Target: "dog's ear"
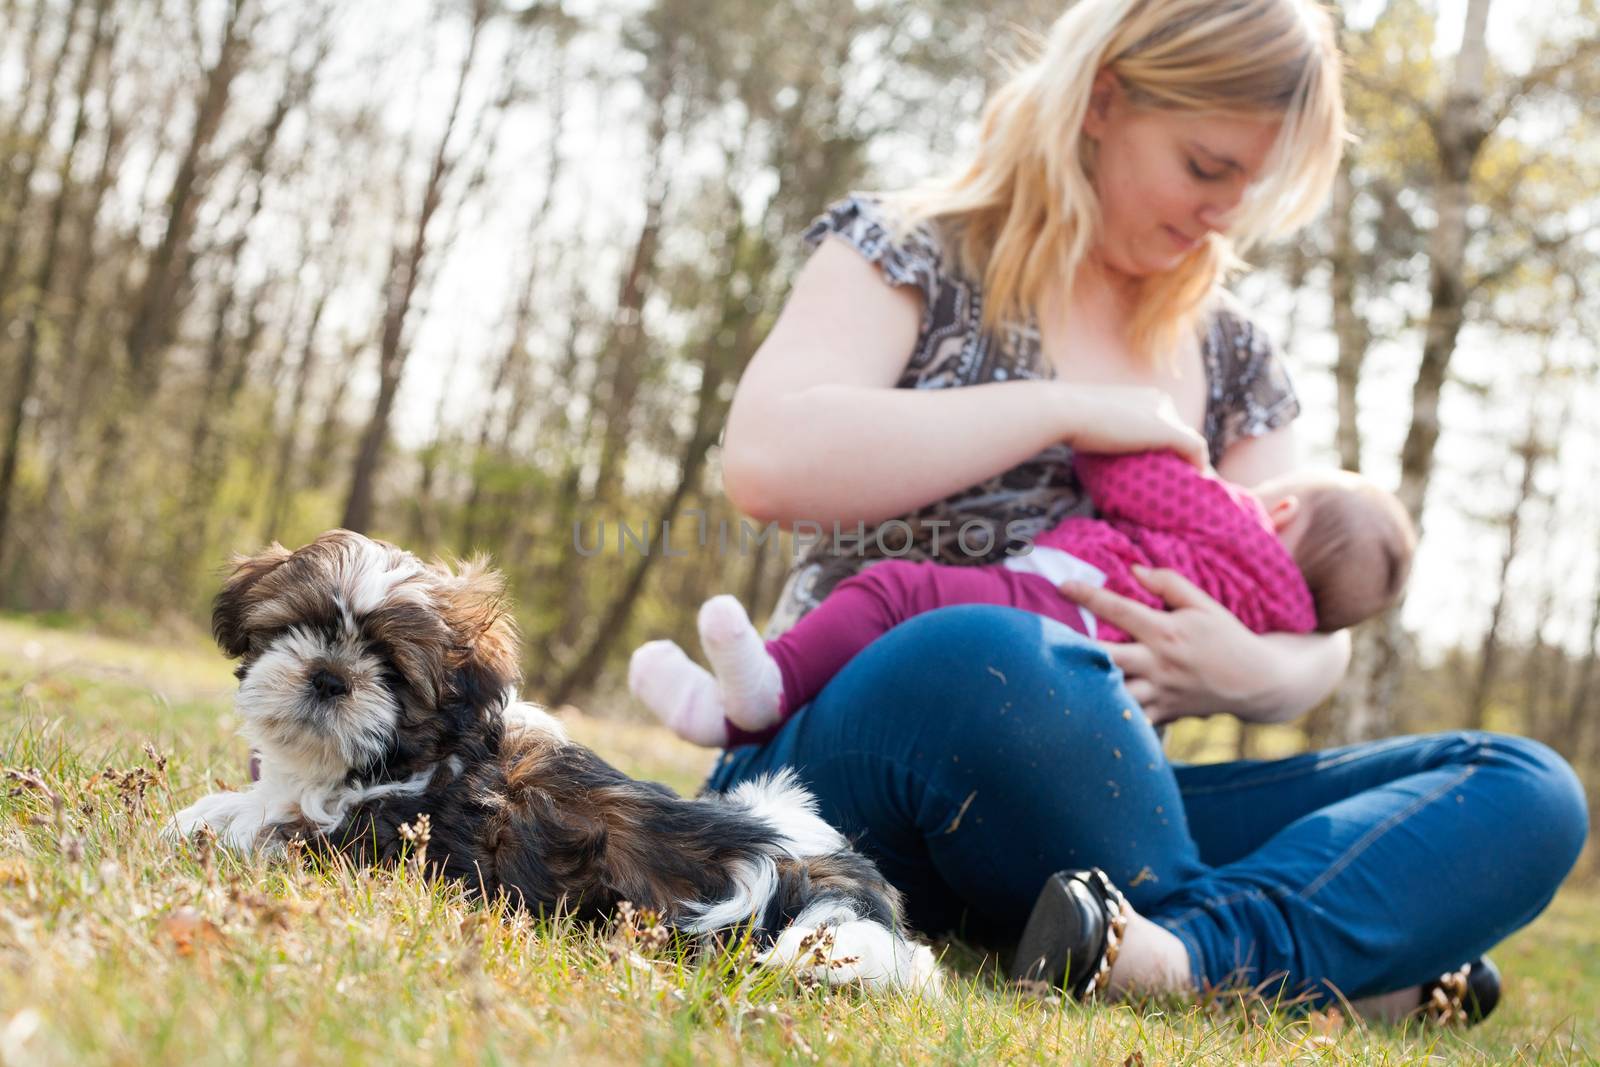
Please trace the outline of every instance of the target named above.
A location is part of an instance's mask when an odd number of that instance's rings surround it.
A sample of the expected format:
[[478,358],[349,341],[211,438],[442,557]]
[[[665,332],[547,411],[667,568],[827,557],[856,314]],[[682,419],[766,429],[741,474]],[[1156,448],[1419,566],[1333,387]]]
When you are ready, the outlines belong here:
[[212,633],[220,648],[231,658],[239,657],[248,650],[249,644],[245,621],[248,610],[258,599],[255,593],[256,586],[262,579],[291,557],[291,553],[278,542],[274,542],[255,556],[235,555],[230,562],[233,569],[214,601],[212,620]]
[[503,577],[488,566],[487,560],[480,557],[464,563],[444,584],[443,619],[453,634],[455,649],[450,666],[457,697],[476,707],[483,707],[498,699],[507,687],[515,685],[520,677],[519,640],[514,621],[505,603]]

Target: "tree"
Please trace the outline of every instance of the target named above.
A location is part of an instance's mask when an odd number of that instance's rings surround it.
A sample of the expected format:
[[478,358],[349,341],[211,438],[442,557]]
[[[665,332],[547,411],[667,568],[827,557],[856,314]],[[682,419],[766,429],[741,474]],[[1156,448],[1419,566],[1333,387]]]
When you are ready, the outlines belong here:
[[1541,464],[1552,452],[1552,441],[1560,439],[1569,420],[1570,406],[1564,404],[1562,414],[1549,432],[1541,416],[1542,385],[1550,373],[1551,363],[1547,349],[1534,381],[1530,383],[1525,433],[1513,452],[1520,466],[1520,474],[1511,504],[1501,519],[1504,541],[1497,573],[1496,591],[1487,625],[1478,649],[1478,666],[1467,698],[1465,720],[1470,729],[1485,729],[1493,688],[1498,676],[1504,649],[1504,624],[1515,589],[1510,580],[1512,569],[1523,547],[1523,528],[1529,508],[1538,502],[1537,477]]
[[125,486],[127,436],[157,393],[172,339],[192,281],[197,257],[192,244],[198,212],[212,190],[215,162],[211,155],[235,82],[250,52],[249,40],[258,20],[256,0],[228,0],[215,59],[204,68],[193,120],[165,201],[162,236],[143,264],[143,278],[137,289],[123,341],[123,361],[117,393],[101,431],[90,514],[104,582],[125,571],[116,498]]
[[[1539,61],[1520,78],[1503,78],[1493,69],[1486,40],[1490,0],[1469,0],[1462,41],[1447,82],[1433,66],[1429,46],[1433,22],[1414,0],[1392,0],[1365,40],[1352,40],[1352,112],[1377,144],[1365,150],[1355,163],[1397,178],[1378,189],[1427,188],[1426,201],[1379,191],[1377,216],[1388,226],[1384,238],[1424,235],[1428,278],[1420,363],[1411,390],[1411,418],[1400,458],[1399,495],[1421,532],[1440,430],[1440,399],[1464,324],[1515,270],[1564,238],[1551,233],[1547,214],[1522,210],[1480,218],[1473,208],[1487,200],[1525,197],[1534,158],[1557,159],[1567,147],[1557,138],[1534,143],[1505,134],[1506,120],[1521,110],[1546,104],[1550,92],[1578,93],[1596,77],[1592,58],[1600,54],[1600,38],[1591,22],[1589,36],[1546,43]],[[1336,698],[1336,739],[1350,742],[1394,731],[1393,695],[1409,650],[1397,607],[1357,632],[1351,675]],[[1359,461],[1352,397],[1366,343],[1377,331],[1351,319],[1349,235],[1335,242],[1335,318],[1341,344],[1341,457]],[[1508,170],[1485,173],[1484,160],[1512,147],[1526,162]],[[1335,211],[1335,229],[1348,225],[1352,206],[1347,185]]]
[[[85,51],[75,93],[76,107],[68,143],[57,168],[57,191],[54,197],[30,297],[23,311],[22,345],[9,408],[4,440],[0,444],[0,558],[8,543],[8,524],[28,402],[33,398],[38,373],[43,322],[54,299],[69,198],[74,187],[73,170],[88,127],[88,95],[96,67],[106,41],[106,28],[110,0],[96,0],[89,42]],[[3,277],[0,277],[0,292],[4,291]]]
[[424,183],[410,241],[406,246],[395,244],[384,286],[386,301],[379,344],[379,390],[355,457],[341,525],[350,530],[365,531],[371,528],[374,510],[374,485],[389,433],[395,399],[401,383],[408,352],[404,341],[407,322],[429,252],[428,229],[446,194],[448,182],[466,148],[452,145],[483,31],[494,12],[488,0],[472,0],[466,46],[458,70],[451,106],[433,153],[431,166]]

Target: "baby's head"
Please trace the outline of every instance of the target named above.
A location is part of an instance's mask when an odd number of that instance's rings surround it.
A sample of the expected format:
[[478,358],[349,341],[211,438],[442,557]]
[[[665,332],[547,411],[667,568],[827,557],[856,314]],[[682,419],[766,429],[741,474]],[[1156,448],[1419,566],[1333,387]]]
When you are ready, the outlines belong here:
[[1305,578],[1313,598],[1320,632],[1333,632],[1377,615],[1397,601],[1408,576],[1417,536],[1407,511],[1396,497],[1351,471],[1296,472],[1268,480],[1255,488],[1256,495],[1266,507],[1279,536]]

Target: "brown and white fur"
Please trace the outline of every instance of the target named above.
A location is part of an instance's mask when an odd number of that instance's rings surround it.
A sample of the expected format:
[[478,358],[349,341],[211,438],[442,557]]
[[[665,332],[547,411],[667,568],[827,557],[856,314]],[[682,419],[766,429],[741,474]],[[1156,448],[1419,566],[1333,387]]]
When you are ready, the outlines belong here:
[[[492,897],[500,892],[534,910],[562,907],[586,920],[608,916],[622,900],[657,912],[682,933],[703,934],[752,923],[770,965],[796,965],[816,979],[881,987],[936,987],[940,976],[929,949],[910,940],[899,922],[899,896],[870,862],[818,815],[813,797],[786,773],[718,795],[684,799],[663,785],[633,780],[566,736],[557,719],[517,698],[518,638],[501,599],[503,582],[479,560],[453,569],[352,532],[335,530],[293,553],[276,544],[254,557],[238,557],[214,605],[213,633],[224,653],[239,660],[236,707],[245,737],[260,756],[260,778],[247,789],[211,794],[177,814],[171,830],[186,836],[207,825],[229,848],[274,850],[296,836],[366,864],[394,861],[405,845],[399,829],[426,813],[430,820],[429,867]],[[832,932],[832,955],[818,964],[812,934],[823,927]]]

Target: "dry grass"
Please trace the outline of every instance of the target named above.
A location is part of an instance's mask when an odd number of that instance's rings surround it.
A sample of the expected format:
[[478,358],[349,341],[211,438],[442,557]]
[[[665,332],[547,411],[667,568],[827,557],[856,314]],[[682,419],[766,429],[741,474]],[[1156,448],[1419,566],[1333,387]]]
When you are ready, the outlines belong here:
[[[154,648],[0,619],[0,1016],[0,1063],[92,1064],[163,1063],[276,1064],[781,1061],[864,1063],[1252,1063],[1590,1062],[1598,1031],[1592,1006],[1600,989],[1600,908],[1594,893],[1568,889],[1548,914],[1497,954],[1508,975],[1508,1003],[1488,1025],[1463,1034],[1361,1029],[1335,1016],[1294,1016],[1234,1005],[1094,1008],[1029,998],[995,985],[957,945],[947,957],[961,976],[943,1001],[806,989],[755,968],[741,946],[698,958],[652,931],[645,917],[603,932],[472,905],[451,888],[426,883],[411,869],[376,872],[241,860],[198,842],[172,847],[156,833],[161,818],[220,779],[239,782],[245,754],[232,737],[227,665],[204,648]],[[572,732],[630,771],[692,789],[709,757],[651,729],[568,715]]]

